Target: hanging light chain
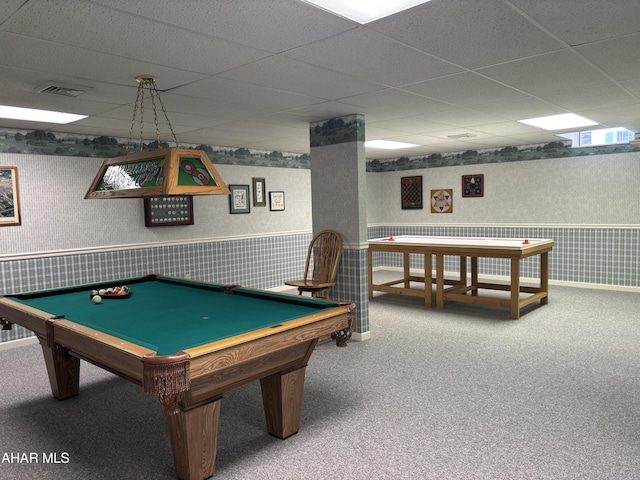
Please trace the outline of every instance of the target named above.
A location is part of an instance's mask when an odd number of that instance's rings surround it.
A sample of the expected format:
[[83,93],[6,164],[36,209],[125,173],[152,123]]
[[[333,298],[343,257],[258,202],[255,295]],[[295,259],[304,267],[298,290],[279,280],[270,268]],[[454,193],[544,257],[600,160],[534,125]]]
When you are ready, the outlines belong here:
[[129,135],[129,141],[126,149],[129,150],[133,136],[133,132],[135,125],[138,107],[140,110],[140,137],[139,141],[141,153],[143,149],[144,107],[144,89],[148,88],[151,98],[157,142],[157,148],[161,147],[160,131],[158,124],[157,111],[155,99],[157,97],[174,141],[177,149],[178,142],[159,92],[158,93],[156,82],[156,77],[148,75],[140,75],[135,78],[138,84],[136,99],[134,106],[133,113]]

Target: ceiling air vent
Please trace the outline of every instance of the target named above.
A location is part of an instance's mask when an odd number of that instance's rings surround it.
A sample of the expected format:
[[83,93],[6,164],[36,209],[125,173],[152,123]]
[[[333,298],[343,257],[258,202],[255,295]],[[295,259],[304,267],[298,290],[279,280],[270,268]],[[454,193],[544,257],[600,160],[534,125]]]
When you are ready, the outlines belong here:
[[469,133],[465,133],[461,134],[449,135],[448,138],[452,139],[471,138],[476,137],[476,135]]
[[53,82],[49,82],[37,88],[36,91],[39,93],[72,97],[77,97],[85,93],[87,87],[81,87],[86,89],[84,90],[79,87],[73,87],[55,83]]

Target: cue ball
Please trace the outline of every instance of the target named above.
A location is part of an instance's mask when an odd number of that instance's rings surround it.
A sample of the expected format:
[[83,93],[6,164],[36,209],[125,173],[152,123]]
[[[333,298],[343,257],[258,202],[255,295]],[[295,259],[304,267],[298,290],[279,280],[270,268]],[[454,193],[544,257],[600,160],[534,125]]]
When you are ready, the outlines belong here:
[[96,304],[97,304],[101,303],[102,299],[103,298],[98,295],[96,295],[92,297],[93,302]]

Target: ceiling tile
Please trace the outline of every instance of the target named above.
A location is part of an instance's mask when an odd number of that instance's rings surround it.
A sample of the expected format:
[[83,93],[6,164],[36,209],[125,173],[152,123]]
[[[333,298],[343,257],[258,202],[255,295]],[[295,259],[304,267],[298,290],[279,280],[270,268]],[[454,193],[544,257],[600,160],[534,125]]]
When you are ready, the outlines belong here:
[[387,86],[403,85],[458,72],[462,69],[424,54],[393,40],[364,28],[359,28],[286,52],[286,55],[307,63],[338,71]]
[[549,52],[560,49],[563,45],[508,6],[506,2],[495,0],[472,1],[466,0],[448,0],[446,1],[433,1],[370,24],[371,28],[405,44],[457,65],[471,69],[507,62],[520,58]]
[[[432,121],[430,115],[420,115],[416,116],[408,117],[392,120],[385,120],[376,122],[366,121],[366,128],[368,132],[370,127],[383,129],[388,132],[395,132],[420,133],[440,130],[450,127],[445,123],[439,123],[436,121]],[[438,112],[437,115],[446,112]]]
[[567,113],[567,110],[534,97],[526,97],[508,101],[474,107],[479,112],[509,120],[519,120],[523,119]]
[[334,100],[366,92],[383,89],[383,86],[313,65],[309,65],[291,58],[280,56],[272,56],[266,59],[251,63],[224,73],[218,76],[228,79],[242,81],[249,79],[250,83],[276,89],[330,100]]
[[460,106],[471,106],[507,100],[526,96],[526,94],[474,73],[467,72],[405,86],[401,89],[420,95],[444,101]]
[[591,0],[580,0],[579,2],[551,0],[510,0],[510,2],[561,39],[571,45],[576,46],[604,39],[617,37],[640,31],[638,20],[640,16],[640,3],[636,0],[617,0],[613,1]]
[[448,126],[471,127],[475,125],[480,125],[501,122],[505,121],[503,117],[478,111],[475,109],[457,108],[455,109],[432,113],[427,115],[421,116],[418,118],[425,118]]
[[596,109],[586,109],[579,112],[580,114],[599,122],[604,125],[611,127],[624,127],[635,132],[640,132],[640,102],[635,103]]
[[10,17],[22,7],[25,2],[22,0],[4,0],[0,5],[0,26]]
[[211,77],[171,90],[176,94],[222,101],[234,97],[234,103],[250,106],[263,110],[265,113],[282,111],[322,102],[324,99],[264,87],[218,77]]
[[533,94],[540,94],[560,91],[589,85],[605,83],[610,79],[570,50],[564,50],[520,60],[496,66],[480,69],[479,73],[516,89]]
[[373,115],[379,115],[382,113],[388,118],[421,115],[455,108],[455,106],[446,103],[412,94],[401,90],[389,88],[383,91],[372,93],[367,93],[343,99],[343,101],[358,107],[366,114]]
[[586,109],[603,107],[633,103],[638,100],[615,83],[611,82],[605,84],[591,85],[557,92],[548,94],[540,95],[539,98],[574,112]]
[[28,70],[39,71],[51,75],[61,75],[77,78],[81,84],[86,79],[101,82],[114,83],[124,85],[136,85],[135,78],[138,74],[151,72],[159,77],[158,83],[159,89],[170,88],[174,86],[192,82],[204,77],[204,74],[193,73],[182,70],[93,51],[78,47],[70,46],[62,48],[58,45],[50,42],[4,32],[0,32],[0,65]]
[[275,53],[281,52],[334,35],[355,27],[355,23],[296,0],[235,0],[219,1],[181,0],[177,2],[168,2],[164,0],[94,0],[97,3],[144,17],[150,18],[162,23],[176,25],[184,28]]
[[[270,53],[197,33],[154,22],[128,14],[77,0],[65,0],[71,8],[61,9],[56,2],[40,2],[36,4],[28,4],[19,15],[15,15],[4,27],[5,31],[49,41],[63,46],[68,45],[105,53],[118,52],[119,56],[151,63],[169,65],[176,68],[210,74],[218,73],[255,60],[266,57]],[[54,24],[56,28],[46,28]]]
[[640,100],[640,77],[632,80],[624,81],[620,82],[620,85],[624,88],[631,94],[635,96],[637,100]]
[[[614,79],[621,81],[628,80],[640,77],[640,63],[636,60],[638,52],[640,49],[640,33],[605,41],[590,44],[579,47],[576,50]],[[611,53],[615,51],[615,55]]]
[[521,134],[536,133],[539,129],[535,127],[515,121],[503,122],[480,125],[477,125],[470,129],[471,132],[479,132],[499,136],[508,136]]
[[34,91],[29,92],[25,91],[19,91],[3,88],[0,91],[0,104],[15,106],[19,106],[37,103],[41,109],[88,115],[97,115],[114,108],[118,106],[117,104],[110,104],[103,102],[97,102],[80,97],[74,98],[74,102],[69,102],[68,98],[57,95],[53,95],[41,94]]

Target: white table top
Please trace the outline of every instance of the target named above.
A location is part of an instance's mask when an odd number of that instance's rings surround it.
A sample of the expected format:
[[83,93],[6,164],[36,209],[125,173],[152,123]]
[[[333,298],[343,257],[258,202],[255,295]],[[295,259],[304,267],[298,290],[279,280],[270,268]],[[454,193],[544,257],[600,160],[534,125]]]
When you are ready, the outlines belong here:
[[408,244],[410,245],[472,247],[479,248],[509,248],[520,249],[535,245],[553,241],[549,239],[500,238],[470,237],[419,236],[403,235],[368,240],[369,243]]

